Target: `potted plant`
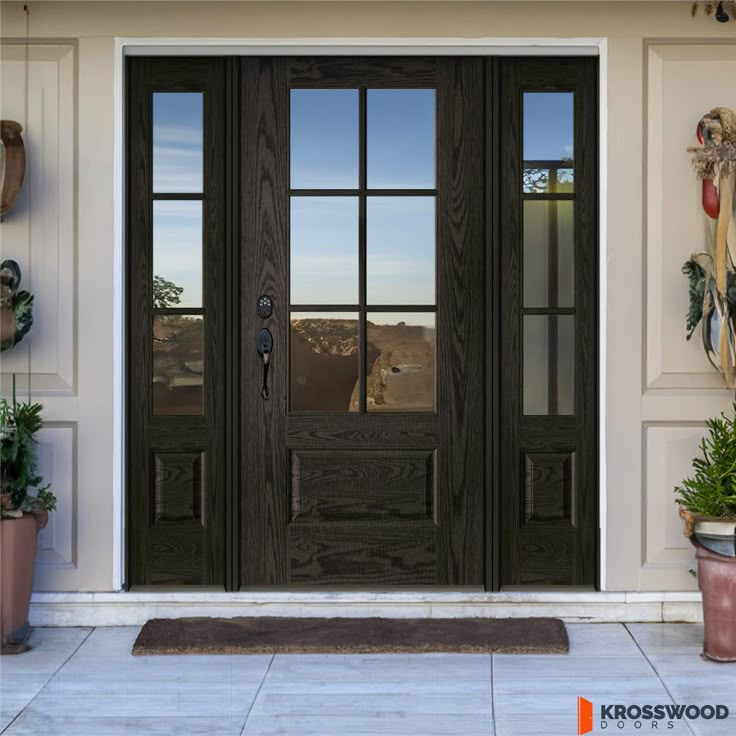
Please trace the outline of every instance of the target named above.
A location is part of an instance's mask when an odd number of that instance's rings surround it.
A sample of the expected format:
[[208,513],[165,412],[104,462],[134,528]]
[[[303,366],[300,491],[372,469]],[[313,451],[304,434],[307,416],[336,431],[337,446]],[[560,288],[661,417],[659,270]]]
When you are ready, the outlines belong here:
[[46,526],[49,512],[56,508],[56,498],[47,485],[42,485],[42,478],[36,474],[37,446],[36,434],[42,425],[41,404],[17,402],[14,381],[12,402],[0,398],[0,601],[2,653],[17,653],[28,649],[26,642],[29,634],[28,613],[32,588],[38,531]]
[[693,459],[694,476],[685,480],[675,489],[681,517],[685,520],[685,532],[696,548],[699,587],[702,593],[705,630],[703,654],[710,659],[725,662],[736,661],[736,419],[721,415],[706,421],[708,432],[699,445],[703,456]]

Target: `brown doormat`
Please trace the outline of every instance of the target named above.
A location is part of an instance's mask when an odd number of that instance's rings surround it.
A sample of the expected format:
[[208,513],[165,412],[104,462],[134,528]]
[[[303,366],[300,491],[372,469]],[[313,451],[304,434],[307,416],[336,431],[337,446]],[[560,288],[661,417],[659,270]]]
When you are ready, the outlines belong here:
[[557,618],[466,618],[444,619],[330,618],[242,617],[227,618],[194,617],[171,619],[151,619],[144,625],[133,646],[132,655],[195,654],[357,653],[416,653],[439,652],[474,653],[568,653],[568,638],[564,624]]

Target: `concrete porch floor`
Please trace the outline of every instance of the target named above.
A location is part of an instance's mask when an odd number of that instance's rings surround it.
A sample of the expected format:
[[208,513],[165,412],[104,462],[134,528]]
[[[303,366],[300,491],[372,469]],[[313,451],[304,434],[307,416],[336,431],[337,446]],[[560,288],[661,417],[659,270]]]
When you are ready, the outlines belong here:
[[[107,735],[305,736],[574,736],[577,732],[576,709],[579,694],[594,703],[594,734],[662,732],[698,736],[732,736],[736,731],[736,664],[717,664],[700,659],[703,629],[701,624],[567,624],[571,645],[569,655],[324,655],[132,657],[129,652],[140,627],[74,628],[41,628],[33,630],[31,653],[0,658],[0,727],[7,736]],[[729,719],[666,723],[641,722],[640,729],[630,720],[620,729],[614,721],[601,731],[600,703],[642,704],[725,704],[731,709]]]

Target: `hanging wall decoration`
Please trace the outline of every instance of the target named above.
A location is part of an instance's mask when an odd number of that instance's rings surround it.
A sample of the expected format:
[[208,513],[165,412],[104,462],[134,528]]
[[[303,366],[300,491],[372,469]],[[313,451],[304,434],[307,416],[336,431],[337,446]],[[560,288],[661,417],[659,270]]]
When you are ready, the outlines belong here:
[[27,291],[18,291],[21,279],[21,272],[17,263],[13,260],[7,259],[0,264],[0,351],[8,350],[18,343],[30,331],[33,321],[32,309],[34,296]]
[[24,143],[21,135],[22,129],[21,125],[15,121],[3,119],[0,123],[0,218],[4,217],[7,212],[12,208],[23,183],[26,165]]
[[696,0],[692,5],[691,14],[695,16],[699,8],[703,9],[706,15],[715,15],[716,20],[723,23],[728,22],[731,17],[736,18],[736,0]]
[[707,218],[707,240],[705,252],[693,253],[682,269],[690,280],[690,304],[687,318],[688,340],[696,328],[701,322],[703,344],[709,360],[721,374],[728,388],[736,388],[736,271],[732,249],[735,244],[728,242],[730,225],[734,214],[736,182],[736,111],[723,107],[717,107],[702,117],[696,130],[700,146],[687,148],[693,155],[693,165],[698,176],[702,181],[702,205]]

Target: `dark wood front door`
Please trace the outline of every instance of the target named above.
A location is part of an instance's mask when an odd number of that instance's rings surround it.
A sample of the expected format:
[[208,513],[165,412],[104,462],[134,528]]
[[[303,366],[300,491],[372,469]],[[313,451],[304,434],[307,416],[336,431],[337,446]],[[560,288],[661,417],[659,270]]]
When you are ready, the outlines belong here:
[[[243,122],[242,201],[242,400],[241,585],[483,585],[483,460],[482,405],[483,352],[481,320],[467,318],[483,304],[483,177],[479,120],[482,112],[483,66],[480,60],[243,59],[241,118]],[[275,339],[269,367],[270,398],[261,398],[262,360],[255,347],[256,334],[265,326]],[[260,295],[273,297],[273,317],[263,320],[255,310]]]
[[[531,580],[518,551],[530,542],[519,534],[521,465],[540,462],[539,498],[562,491],[556,475],[572,467],[552,437],[550,448],[531,456],[515,396],[522,390],[518,324],[525,313],[512,282],[520,274],[499,255],[505,247],[513,255],[523,214],[517,200],[502,201],[503,182],[521,188],[521,157],[505,159],[499,63],[482,58],[245,58],[128,60],[128,585],[208,585],[227,590],[309,586],[462,586],[479,589]],[[517,495],[509,513],[498,505],[510,492]],[[595,497],[595,485],[578,486],[577,496]],[[572,447],[566,434],[565,452],[590,452],[589,445]],[[590,518],[578,515],[582,537],[589,533]],[[565,420],[548,424],[551,432],[568,431]],[[534,518],[544,526],[549,498]],[[511,304],[499,304],[503,288],[510,288]],[[565,403],[555,388],[544,401]],[[593,288],[583,275],[576,290]]]

